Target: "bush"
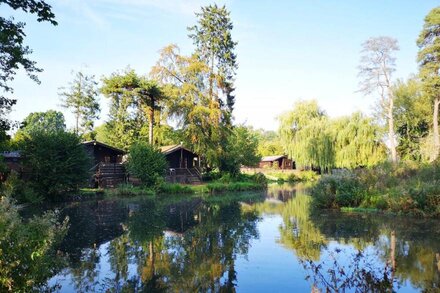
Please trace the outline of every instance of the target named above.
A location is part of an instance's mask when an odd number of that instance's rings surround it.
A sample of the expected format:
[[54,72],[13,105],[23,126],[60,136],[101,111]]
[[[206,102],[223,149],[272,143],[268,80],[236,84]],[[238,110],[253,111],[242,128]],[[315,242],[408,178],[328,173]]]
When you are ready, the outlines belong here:
[[[18,210],[13,201],[6,197],[1,197],[0,202],[0,261],[1,265],[0,274],[0,292],[40,292],[39,289],[43,289],[48,278],[52,277],[62,266],[63,262],[63,258],[56,254],[55,247],[61,242],[67,231],[67,219],[61,223],[57,223],[57,213],[53,212],[48,212],[40,217],[35,217],[27,221],[22,220],[18,214]],[[44,288],[51,292],[50,288]]]
[[37,203],[42,201],[43,197],[35,192],[27,183],[22,180],[18,178],[17,172],[11,172],[6,181],[2,185],[2,194],[10,197],[15,199],[20,203]]
[[30,182],[32,188],[41,195],[45,197],[54,198],[63,193],[75,190],[86,183],[89,176],[88,171],[91,165],[91,161],[82,145],[79,139],[75,134],[62,131],[54,132],[43,132],[35,131],[24,137],[20,143],[22,151],[24,169],[27,171],[25,175],[26,179]]
[[139,142],[132,145],[129,150],[128,161],[127,167],[129,172],[140,180],[142,184],[148,187],[152,187],[158,185],[163,178],[167,167],[167,162],[163,154],[159,150],[148,144],[143,142]]
[[327,175],[322,177],[312,190],[312,194],[315,206],[322,208],[358,207],[363,199],[363,194],[362,187],[358,179],[354,176],[350,174],[338,174],[334,175]]

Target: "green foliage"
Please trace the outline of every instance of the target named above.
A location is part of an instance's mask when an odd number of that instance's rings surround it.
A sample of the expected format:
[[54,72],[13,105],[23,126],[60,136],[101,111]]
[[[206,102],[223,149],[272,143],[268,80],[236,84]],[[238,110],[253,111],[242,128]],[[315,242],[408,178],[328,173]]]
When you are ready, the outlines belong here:
[[94,75],[86,75],[80,71],[75,74],[74,80],[70,83],[68,88],[61,88],[62,93],[58,94],[62,97],[62,106],[65,108],[71,109],[75,117],[76,122],[75,131],[77,135],[81,134],[82,135],[93,130],[94,120],[99,119],[100,105],[97,100],[98,90]]
[[[54,212],[48,212],[40,217],[34,217],[29,220],[24,220],[19,216],[17,206],[7,197],[0,198],[0,263],[1,267],[0,274],[0,291],[4,292],[8,291],[13,292],[29,292],[38,291],[46,286],[47,279],[56,274],[61,268],[63,260],[60,256],[56,254],[55,248],[61,242],[67,231],[68,218],[61,223],[57,222],[58,215]],[[44,288],[49,291],[50,288]]]
[[89,177],[88,171],[91,166],[91,161],[80,142],[79,138],[75,134],[61,131],[45,133],[47,132],[36,132],[32,133],[24,138],[20,143],[22,153],[24,169],[26,170],[26,177],[32,188],[42,196],[53,199],[63,193],[75,190],[77,190],[80,185],[84,185]]
[[[5,131],[9,130],[13,122],[7,119],[7,114],[11,111],[12,107],[16,104],[17,100],[3,95],[7,93],[13,93],[13,89],[9,83],[13,81],[18,68],[23,68],[31,79],[39,83],[39,81],[36,74],[43,70],[40,68],[36,67],[36,63],[27,57],[33,52],[28,46],[24,45],[24,40],[26,35],[24,31],[25,22],[15,22],[13,17],[8,18],[1,16],[0,19],[0,89],[2,89],[2,93],[0,96],[0,130]],[[12,1],[0,1],[15,10],[21,10],[27,13],[36,15],[39,22],[46,21],[56,26],[55,16],[51,10],[51,6],[44,1],[40,0],[27,0],[19,1],[16,0]]]
[[167,162],[163,154],[159,150],[148,144],[143,142],[137,142],[130,147],[129,151],[127,168],[130,173],[141,180],[142,184],[148,187],[152,187],[158,184],[163,177],[167,167]]
[[428,95],[422,93],[422,85],[419,79],[413,77],[406,81],[398,80],[393,87],[393,94],[395,98],[395,105],[394,112],[396,131],[399,138],[399,142],[397,149],[399,156],[402,160],[408,160],[421,161],[425,158],[421,145],[429,133],[430,118],[432,109]]
[[49,110],[45,112],[35,112],[31,113],[24,119],[18,132],[16,133],[15,138],[16,142],[24,138],[23,137],[30,134],[34,132],[43,132],[50,133],[62,131],[66,130],[65,120],[64,116],[61,112],[53,110]]
[[384,160],[385,158],[385,149],[383,145],[379,140],[380,133],[378,128],[370,118],[364,117],[361,113],[356,113],[349,117],[344,117],[337,119],[329,119],[319,107],[315,101],[303,101],[296,103],[292,111],[287,112],[280,117],[280,128],[279,130],[281,142],[289,157],[294,160],[297,166],[311,168],[318,167],[325,171],[335,167],[340,168],[354,168],[360,166],[372,166]]
[[8,177],[6,181],[2,183],[1,188],[1,193],[11,198],[14,198],[17,202],[22,203],[37,203],[43,201],[43,196],[35,192],[24,180],[20,179],[16,173],[12,172]]
[[433,8],[425,18],[424,26],[417,40],[417,44],[420,49],[418,55],[418,60],[420,67],[420,75],[422,79],[425,92],[432,98],[438,97],[438,93],[440,89],[440,77],[438,73],[440,69],[440,29],[440,7]]
[[253,131],[256,136],[257,136],[258,140],[258,155],[261,157],[265,156],[278,155],[284,154],[284,150],[279,138],[278,134],[274,131],[266,131],[262,129],[258,129]]
[[[155,113],[160,114],[160,110],[168,97],[156,82],[145,77],[137,75],[134,70],[128,70],[123,73],[114,73],[109,77],[103,78],[103,84],[101,91],[105,96],[111,100],[110,109],[110,120],[106,125],[113,141],[115,145],[123,149],[127,150],[129,146],[138,140],[143,139],[148,137],[152,145],[154,143],[153,138]],[[147,129],[145,125],[149,125]]]
[[197,14],[198,24],[190,28],[190,36],[196,47],[195,53],[187,57],[181,55],[177,46],[171,45],[164,48],[156,65],[152,68],[151,76],[162,84],[166,93],[170,98],[168,105],[168,111],[170,116],[176,119],[182,140],[186,145],[191,145],[195,152],[203,155],[202,162],[211,167],[225,168],[229,171],[236,172],[235,163],[228,158],[226,160],[222,157],[227,156],[228,138],[232,134],[231,123],[232,112],[235,101],[233,84],[236,68],[237,70],[236,56],[234,52],[236,43],[232,41],[231,32],[233,26],[226,8],[215,5],[202,7],[202,12]]
[[142,186],[134,186],[130,184],[121,184],[116,187],[117,188],[105,190],[105,194],[110,196],[121,197],[143,196],[151,196],[155,194],[153,189],[147,188],[146,188]]
[[381,134],[380,129],[373,121],[371,118],[366,117],[359,112],[347,117],[344,117],[332,120],[328,125],[334,142],[334,167],[339,168],[347,168],[352,169],[361,166],[370,167],[378,164],[386,159],[386,150],[384,145],[378,140]]
[[382,164],[370,169],[360,169],[324,176],[319,180],[317,185],[312,189],[313,201],[315,206],[319,208],[333,208],[350,207],[373,208],[381,210],[388,210],[397,213],[411,214],[421,216],[431,216],[435,217],[439,216],[440,190],[438,183],[440,179],[439,173],[440,169],[439,165],[422,165],[403,163],[398,165],[392,164]]
[[[209,99],[218,99],[221,108],[226,107],[227,114],[225,115],[226,123],[230,123],[229,119],[235,103],[235,97],[231,94],[234,90],[233,84],[235,73],[238,67],[236,59],[235,46],[238,44],[232,40],[231,32],[234,27],[230,18],[230,13],[225,6],[219,7],[215,4],[202,7],[200,13],[196,13],[198,20],[198,24],[189,28],[190,33],[189,37],[192,39],[196,49],[195,53],[203,62],[209,66]],[[219,88],[223,93],[227,100],[221,100],[221,95],[214,92],[215,88]]]
[[196,192],[196,188],[193,188],[196,186],[191,186],[179,184],[165,183],[160,184],[158,188],[157,189],[158,193],[163,194],[192,194]]
[[431,162],[439,157],[440,149],[439,119],[440,95],[439,97],[440,85],[440,77],[439,73],[440,69],[440,7],[437,7],[432,9],[425,18],[424,26],[417,40],[417,44],[419,48],[418,59],[420,70],[420,75],[424,92],[430,98],[433,108],[432,122],[433,128],[433,148],[430,157]]
[[257,154],[258,141],[256,136],[246,127],[242,125],[233,127],[231,135],[229,135],[225,150],[220,157],[220,170],[223,172],[227,172],[234,176],[238,175],[240,171],[240,166],[253,166],[257,165],[260,160],[260,158]]
[[279,132],[282,145],[288,156],[294,160],[297,166],[308,167],[319,167],[323,169],[331,168],[334,164],[333,147],[331,138],[327,130],[328,120],[323,111],[318,106],[317,101],[301,101],[296,103],[293,110],[285,113],[279,117],[280,121],[280,125]]

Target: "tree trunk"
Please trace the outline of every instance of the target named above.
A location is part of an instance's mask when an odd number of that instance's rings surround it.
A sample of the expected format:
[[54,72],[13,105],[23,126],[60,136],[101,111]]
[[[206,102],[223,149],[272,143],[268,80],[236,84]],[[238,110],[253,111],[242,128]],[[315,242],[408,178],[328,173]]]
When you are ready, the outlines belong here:
[[438,115],[439,111],[440,99],[439,97],[436,97],[434,101],[433,121],[433,132],[434,146],[434,150],[431,159],[433,161],[437,159],[439,154],[440,148],[439,126],[438,123]]
[[388,127],[389,145],[391,153],[391,159],[393,163],[397,163],[397,155],[395,139],[394,124],[393,110],[394,106],[394,99],[390,95],[389,99],[388,118]]
[[396,248],[396,237],[394,229],[392,232],[391,230],[390,247],[390,263],[392,271],[391,272],[391,288],[390,292],[394,292],[393,289],[393,285],[396,268],[395,254]]
[[149,111],[149,141],[150,145],[152,145],[154,144],[153,139],[153,135],[154,117],[154,103],[152,103],[152,104]]

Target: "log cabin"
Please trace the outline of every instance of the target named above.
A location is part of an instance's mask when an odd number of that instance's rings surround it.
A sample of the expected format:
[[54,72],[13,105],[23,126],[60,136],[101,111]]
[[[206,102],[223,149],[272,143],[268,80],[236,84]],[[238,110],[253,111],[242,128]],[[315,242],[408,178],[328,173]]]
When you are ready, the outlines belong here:
[[109,145],[94,140],[92,141],[87,141],[82,143],[87,153],[92,158],[93,166],[89,169],[92,174],[90,181],[91,187],[98,187],[102,188],[109,187],[115,187],[119,184],[126,182],[126,173],[124,165],[122,163],[123,157],[125,153],[124,151]]
[[261,162],[260,160],[259,167],[262,168],[269,168],[288,169],[294,169],[296,168],[295,163],[294,161],[290,159],[285,155],[277,155],[275,156],[270,156],[262,157]]
[[170,182],[181,183],[185,183],[196,184],[201,182],[200,163],[200,159],[199,155],[198,155],[182,145],[181,143],[176,145],[170,145],[161,147],[160,149],[162,153],[165,157],[168,163],[168,168],[166,176],[166,180]]

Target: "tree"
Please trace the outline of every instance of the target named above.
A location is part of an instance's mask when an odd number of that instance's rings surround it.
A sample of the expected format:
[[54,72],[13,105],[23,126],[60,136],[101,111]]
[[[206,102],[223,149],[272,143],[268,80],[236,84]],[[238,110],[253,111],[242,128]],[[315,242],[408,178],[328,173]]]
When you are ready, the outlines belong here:
[[279,130],[280,140],[287,155],[294,160],[297,166],[308,167],[319,167],[323,169],[328,169],[334,165],[333,150],[333,146],[331,138],[328,132],[328,119],[323,111],[319,107],[316,101],[301,101],[296,103],[293,110],[285,113],[279,117],[280,125]]
[[141,139],[144,135],[145,130],[144,125],[148,122],[148,136],[150,144],[154,144],[153,134],[154,134],[155,115],[161,108],[167,97],[161,87],[158,83],[143,76],[137,75],[134,70],[128,70],[124,73],[115,73],[111,76],[103,79],[103,84],[101,91],[106,97],[111,99],[109,126],[115,130],[114,134],[121,147],[126,148],[135,141]]
[[348,117],[343,117],[336,119],[329,119],[319,107],[315,101],[301,101],[296,103],[293,110],[285,113],[280,118],[280,127],[279,131],[281,144],[288,155],[291,159],[295,160],[296,165],[309,168],[318,167],[324,170],[329,170],[334,167],[339,168],[354,168],[362,166],[373,166],[382,161],[385,153],[383,144],[380,141],[380,134],[379,127],[373,123],[372,119],[364,116],[360,113],[355,113]]
[[20,145],[22,152],[24,170],[28,170],[28,180],[33,188],[40,194],[49,198],[54,199],[63,193],[75,190],[86,182],[89,177],[88,171],[91,166],[91,161],[86,152],[79,139],[75,134],[62,131],[52,132],[35,131],[24,137]]
[[234,176],[239,174],[241,166],[253,166],[257,165],[261,158],[257,154],[258,142],[258,138],[250,129],[243,125],[239,125],[234,127],[232,133],[228,138],[228,141],[226,146],[226,150],[220,161],[221,164],[220,169],[229,173]]
[[132,143],[140,138],[141,126],[146,122],[144,117],[140,112],[136,110],[134,98],[131,88],[137,87],[138,81],[138,77],[135,72],[133,70],[123,73],[114,73],[109,77],[105,77],[101,80],[103,84],[100,90],[105,97],[110,99],[109,119],[107,126],[111,135],[111,138],[116,146],[127,150]]
[[[200,8],[201,12],[196,14],[198,20],[198,24],[188,29],[190,32],[189,36],[196,47],[195,53],[201,61],[208,65],[209,98],[218,100],[221,107],[227,106],[227,115],[224,117],[228,123],[232,112],[236,97],[232,95],[235,72],[238,67],[236,60],[235,47],[238,44],[232,40],[231,32],[234,27],[230,18],[230,13],[225,6],[219,7],[215,4]],[[226,99],[222,99],[217,90],[221,90]]]
[[430,121],[432,105],[429,96],[423,93],[421,80],[415,77],[412,77],[407,80],[397,80],[393,87],[393,95],[395,98],[395,111],[394,111],[396,131],[398,135],[399,141],[397,148],[398,153],[400,158],[406,160],[421,161],[423,157],[421,146],[422,142],[426,139],[429,134],[430,126]]
[[163,154],[158,150],[151,145],[141,142],[137,142],[131,146],[129,150],[128,163],[128,169],[131,174],[136,177],[140,179],[143,184],[149,187],[153,186],[158,183],[160,178],[163,177],[165,171],[167,167],[167,163],[165,158]]
[[93,75],[86,75],[81,72],[76,72],[74,79],[69,85],[69,89],[61,88],[62,92],[59,94],[62,100],[62,106],[65,108],[70,108],[74,114],[76,123],[75,126],[75,131],[77,135],[82,134],[82,135],[93,130],[94,120],[99,119],[100,106],[97,100],[98,91],[97,84]]
[[[32,53],[31,49],[23,44],[25,36],[24,28],[25,22],[14,22],[14,18],[10,18],[0,17],[0,88],[5,93],[12,93],[13,89],[8,83],[13,80],[16,73],[20,66],[24,69],[32,80],[39,82],[36,74],[43,70],[37,67],[35,62],[26,57]],[[21,10],[27,13],[36,14],[39,22],[46,21],[56,26],[55,16],[51,10],[51,6],[40,0],[1,0],[0,5],[5,4],[15,10]],[[7,119],[5,114],[9,112],[12,106],[16,103],[15,99],[8,98],[1,94],[0,99],[0,113],[1,127],[7,131],[12,123]]]
[[349,116],[331,120],[328,126],[330,129],[331,136],[334,143],[334,166],[337,168],[346,168],[353,169],[361,166],[364,167],[372,167],[383,161],[385,157],[385,149],[380,140],[380,128],[375,124],[371,118],[365,117],[362,113],[358,112]]
[[440,149],[439,118],[440,94],[440,12],[440,6],[430,11],[425,18],[425,22],[422,30],[417,40],[417,44],[419,48],[418,59],[420,70],[420,74],[423,84],[423,88],[426,94],[430,97],[433,108],[433,112],[432,117],[434,150],[431,156],[431,160],[437,159],[439,155]]
[[16,137],[21,135],[28,134],[35,132],[44,132],[48,133],[52,132],[65,131],[66,129],[65,121],[64,116],[61,112],[53,110],[49,110],[45,112],[35,112],[31,113],[24,119],[22,123],[19,131],[17,132]]
[[170,97],[167,104],[167,109],[169,117],[176,120],[183,141],[192,146],[195,152],[200,154],[204,154],[203,162],[207,163],[212,166],[218,166],[221,153],[221,141],[226,142],[224,135],[227,130],[225,126],[222,122],[222,112],[216,99],[211,99],[209,95],[209,88],[205,82],[208,71],[208,66],[195,55],[188,57],[180,55],[179,48],[175,45],[169,45],[162,50],[158,61],[151,71],[151,76],[163,86],[167,96]]
[[149,80],[145,78],[141,78],[139,87],[138,91],[139,97],[139,102],[141,107],[145,108],[148,113],[149,131],[149,142],[152,146],[154,144],[153,135],[153,131],[155,120],[154,122],[155,110],[159,108],[159,103],[163,103],[166,98],[160,86],[155,81]]
[[379,105],[383,115],[388,123],[388,134],[389,146],[391,153],[391,159],[393,163],[397,162],[396,140],[395,135],[393,110],[394,112],[394,98],[392,88],[392,74],[395,70],[395,61],[394,52],[399,49],[397,40],[390,37],[382,36],[369,39],[362,44],[362,54],[359,69],[359,75],[362,79],[359,85],[359,91],[366,95],[370,95],[377,91],[379,95]]

